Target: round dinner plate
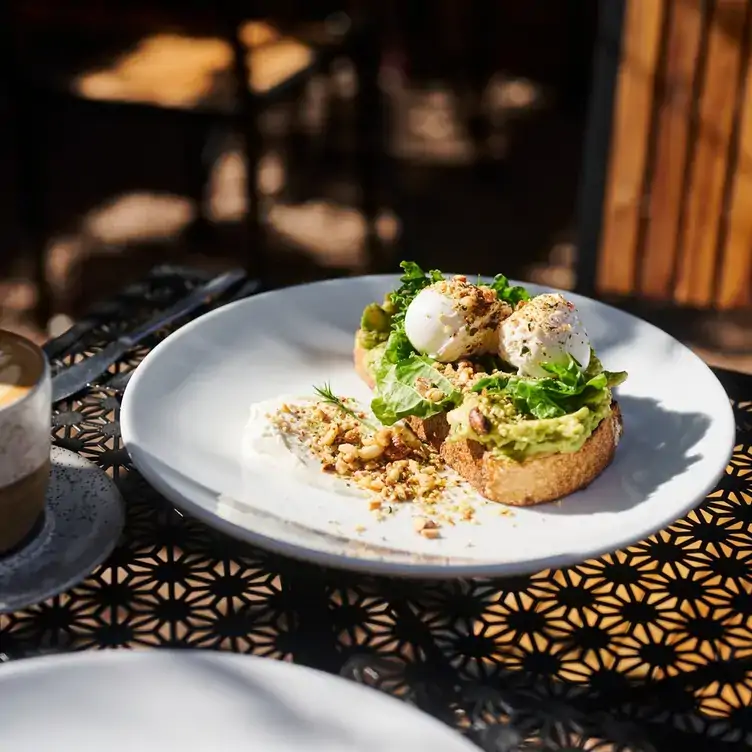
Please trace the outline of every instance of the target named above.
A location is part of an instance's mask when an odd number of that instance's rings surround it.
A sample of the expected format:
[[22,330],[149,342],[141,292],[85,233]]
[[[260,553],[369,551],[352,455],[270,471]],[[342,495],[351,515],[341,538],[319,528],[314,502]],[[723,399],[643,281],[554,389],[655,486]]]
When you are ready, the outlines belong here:
[[[649,323],[595,301],[565,292],[578,307],[596,351],[607,370],[627,370],[630,378],[616,391],[624,419],[624,434],[612,464],[587,488],[557,503],[513,510],[494,503],[479,504],[473,522],[442,527],[441,538],[426,539],[415,532],[409,503],[380,523],[368,509],[368,500],[336,493],[272,466],[249,465],[242,447],[251,404],[288,394],[311,395],[314,386],[329,382],[336,393],[368,402],[371,394],[352,369],[353,339],[364,307],[398,285],[398,277],[383,275],[326,281],[269,292],[217,309],[175,332],[148,355],[128,385],[121,409],[121,431],[135,466],[152,485],[176,505],[226,533],[273,550],[326,565],[387,574],[441,577],[504,576],[569,565],[634,543],[681,517],[707,495],[724,471],[734,446],[735,424],[728,396],[710,369],[686,347]],[[545,289],[526,285],[533,294]]]
[[20,660],[0,667],[0,747],[15,752],[36,752],[47,749],[63,752],[169,752],[218,752],[228,750],[262,750],[266,752],[381,752],[412,752],[423,748],[444,752],[471,752],[478,748],[440,722],[400,701],[345,679],[275,660],[207,651],[148,650],[91,652]]

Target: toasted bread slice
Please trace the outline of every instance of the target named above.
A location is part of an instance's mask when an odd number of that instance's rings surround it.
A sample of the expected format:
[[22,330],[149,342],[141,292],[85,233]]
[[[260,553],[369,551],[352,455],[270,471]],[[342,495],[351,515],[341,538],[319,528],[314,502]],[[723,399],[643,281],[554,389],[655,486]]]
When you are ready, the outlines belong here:
[[[530,458],[520,462],[498,458],[478,442],[470,440],[446,441],[450,427],[443,413],[427,419],[409,418],[408,423],[420,438],[436,448],[446,463],[473,486],[483,496],[493,501],[513,506],[528,506],[558,500],[589,485],[611,462],[622,433],[622,417],[618,404],[613,402],[610,414],[599,425],[579,451],[570,453],[561,453]],[[354,360],[356,372],[372,389],[375,384],[367,365],[366,351],[355,341]]]

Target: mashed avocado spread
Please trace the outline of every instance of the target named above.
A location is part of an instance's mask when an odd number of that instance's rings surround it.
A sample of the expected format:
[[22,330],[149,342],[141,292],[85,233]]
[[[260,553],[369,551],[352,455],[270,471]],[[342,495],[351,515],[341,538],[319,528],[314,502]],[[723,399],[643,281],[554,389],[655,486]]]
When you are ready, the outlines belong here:
[[386,342],[378,342],[372,343],[369,347],[360,339],[362,331],[358,333],[358,338],[361,345],[366,351],[364,358],[365,365],[367,369],[371,374],[375,375],[382,360],[386,347]]
[[391,317],[387,311],[376,303],[372,303],[365,308],[361,320],[360,328],[358,332],[358,342],[364,349],[369,350],[386,341],[389,337],[391,321]]
[[[558,453],[572,453],[578,451],[601,422],[609,413],[611,405],[611,394],[609,389],[603,389],[601,400],[592,402],[569,414],[547,419],[538,419],[526,417],[517,412],[512,404],[501,396],[486,396],[475,394],[467,394],[461,405],[446,415],[450,426],[449,441],[467,439],[474,440],[493,450],[495,454],[518,460],[531,456]],[[470,414],[474,409],[488,419],[485,431],[474,429]]]

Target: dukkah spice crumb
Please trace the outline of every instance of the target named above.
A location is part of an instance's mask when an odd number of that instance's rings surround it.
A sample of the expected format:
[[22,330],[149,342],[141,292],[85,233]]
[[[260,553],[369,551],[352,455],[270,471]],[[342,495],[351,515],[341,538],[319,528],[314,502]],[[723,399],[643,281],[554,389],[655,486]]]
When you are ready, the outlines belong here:
[[[342,399],[343,404],[355,414],[351,416],[335,405],[324,402],[296,405],[284,405],[268,418],[281,431],[296,438],[320,461],[324,472],[335,474],[374,495],[368,506],[380,519],[390,513],[394,504],[414,502],[430,505],[439,500],[446,489],[455,484],[439,473],[445,467],[437,452],[419,439],[408,426],[400,424],[373,430],[363,422],[368,420],[366,414],[359,411],[353,400]],[[437,531],[438,523],[433,520],[433,526],[424,529]],[[437,537],[436,533],[429,533],[423,537]]]
[[455,363],[437,365],[438,370],[458,389],[465,392],[470,391],[475,384],[481,379],[489,375],[487,371],[479,364],[468,360],[461,360]]

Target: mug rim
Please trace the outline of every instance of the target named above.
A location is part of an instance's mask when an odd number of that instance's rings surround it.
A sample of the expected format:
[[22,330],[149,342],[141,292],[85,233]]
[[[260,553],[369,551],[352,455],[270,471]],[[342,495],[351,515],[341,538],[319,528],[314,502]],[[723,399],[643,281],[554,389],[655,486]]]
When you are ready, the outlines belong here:
[[36,396],[40,389],[44,388],[45,384],[49,382],[51,378],[50,362],[41,347],[28,338],[16,332],[0,328],[0,337],[7,336],[28,347],[35,352],[41,363],[41,373],[33,386],[26,394],[12,402],[4,406],[0,406],[0,421],[7,414],[12,411],[19,408]]

